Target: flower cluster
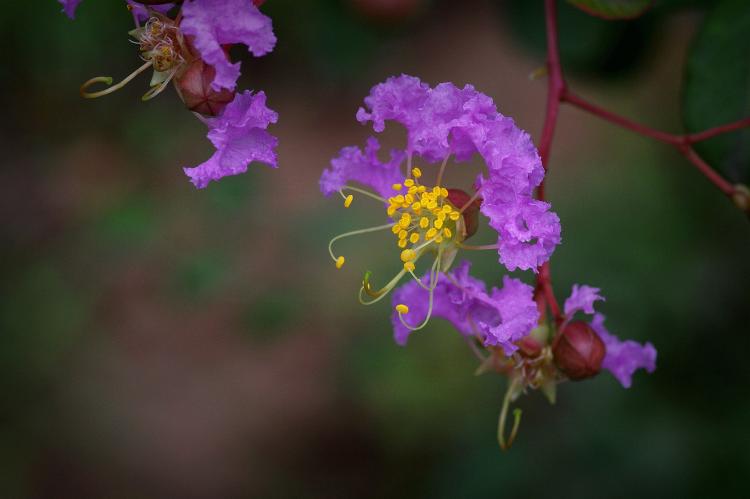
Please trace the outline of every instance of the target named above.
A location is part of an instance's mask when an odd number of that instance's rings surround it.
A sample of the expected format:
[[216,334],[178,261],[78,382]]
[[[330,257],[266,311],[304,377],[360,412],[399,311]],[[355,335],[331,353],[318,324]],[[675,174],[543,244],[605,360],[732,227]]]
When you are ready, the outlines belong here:
[[[149,91],[142,98],[147,101],[163,91],[172,82],[185,105],[209,128],[208,137],[217,150],[207,161],[195,167],[183,168],[196,187],[204,189],[211,181],[245,172],[250,162],[257,161],[276,167],[276,138],[267,132],[268,125],[277,121],[277,114],[266,106],[264,92],[235,91],[240,73],[240,63],[232,63],[225,48],[234,44],[244,44],[252,55],[259,57],[271,52],[276,42],[270,18],[261,13],[257,6],[263,2],[247,0],[185,0],[173,18],[168,15],[179,7],[169,3],[125,0],[135,19],[136,28],[129,33],[137,44],[144,64],[120,83],[113,85],[110,77],[92,78],[81,87],[81,94],[88,98],[101,97],[121,88],[136,76],[149,69],[153,70]],[[59,0],[65,13],[72,19],[81,0]],[[105,90],[90,92],[89,87],[100,82],[109,86]]]
[[[560,222],[547,203],[533,199],[533,191],[545,174],[539,157],[528,134],[517,127],[512,120],[499,113],[490,98],[468,85],[461,89],[448,82],[431,88],[414,77],[402,75],[375,86],[356,115],[360,123],[372,122],[375,132],[382,132],[388,119],[403,124],[408,132],[404,151],[392,151],[388,162],[378,159],[379,142],[369,137],[364,151],[354,147],[344,148],[321,177],[320,186],[325,196],[340,191],[348,208],[354,195],[345,191],[364,194],[383,203],[390,222],[385,225],[338,235],[331,243],[348,236],[388,229],[395,235],[403,269],[380,290],[373,290],[369,273],[365,275],[360,293],[360,302],[374,303],[391,291],[408,272],[414,280],[394,295],[405,299],[394,303],[400,329],[421,330],[433,314],[446,316],[441,305],[453,302],[439,299],[443,288],[457,277],[447,272],[459,251],[490,248],[498,251],[500,261],[509,270],[521,269],[534,271],[547,260],[560,240]],[[514,348],[513,341],[526,335],[535,325],[538,315],[531,288],[518,280],[507,278],[502,291],[472,295],[469,317],[482,315],[481,326],[472,318],[472,324],[482,329],[484,345],[503,345],[510,353]],[[477,154],[481,156],[488,169],[479,176],[474,194],[444,185],[448,162],[465,163]],[[470,246],[464,242],[476,232],[479,212],[485,215],[498,235],[497,243],[484,246]],[[426,275],[420,279],[415,273],[417,263],[427,255],[435,256]],[[434,185],[424,184],[428,164],[439,165]],[[332,257],[339,268],[345,263],[345,256],[337,256],[329,245]],[[422,295],[427,306],[423,313],[415,300],[406,299]],[[373,189],[374,193],[352,186],[351,181]],[[489,310],[495,310],[495,317],[489,318]],[[415,166],[417,161],[425,164],[422,168]]]
[[[504,276],[502,288],[488,288],[485,283],[469,274],[470,264],[465,261],[450,269],[459,251],[497,250],[500,263],[509,271],[519,269],[537,272],[561,241],[559,220],[546,202],[534,198],[534,190],[543,181],[544,169],[529,135],[496,110],[493,100],[467,84],[463,89],[446,82],[431,88],[414,77],[402,75],[375,86],[356,115],[361,123],[371,122],[376,132],[383,132],[387,120],[403,124],[407,133],[405,149],[391,151],[388,160],[379,159],[379,140],[370,136],[364,149],[346,146],[321,175],[320,188],[325,196],[339,192],[347,209],[356,195],[364,195],[381,203],[388,223],[339,235],[329,242],[329,252],[338,269],[345,265],[345,256],[334,253],[333,244],[345,237],[389,230],[394,236],[401,268],[380,290],[372,286],[372,273],[365,272],[359,294],[361,304],[374,304],[392,291],[394,340],[403,346],[411,333],[425,327],[432,316],[446,319],[457,329],[481,360],[479,372],[494,371],[506,375],[510,380],[500,420],[499,439],[503,449],[511,443],[519,424],[519,412],[509,440],[504,439],[505,420],[510,403],[528,389],[540,389],[553,402],[556,385],[562,381],[586,379],[607,368],[625,388],[630,386],[633,373],[641,367],[650,372],[655,369],[656,351],[651,344],[641,345],[632,341],[623,342],[603,328],[603,316],[594,312],[594,302],[602,299],[597,288],[576,285],[565,303],[563,314],[547,319],[541,287],[535,289],[516,278]],[[478,177],[471,193],[445,185],[448,163],[465,163],[478,154],[487,168]],[[481,213],[498,236],[494,244],[470,245],[465,242],[476,233]],[[591,323],[573,320],[578,311],[593,316]],[[434,184],[424,181],[432,164],[437,169]],[[427,256],[432,257],[421,276],[416,273],[417,266]],[[397,288],[407,274],[411,280]]]

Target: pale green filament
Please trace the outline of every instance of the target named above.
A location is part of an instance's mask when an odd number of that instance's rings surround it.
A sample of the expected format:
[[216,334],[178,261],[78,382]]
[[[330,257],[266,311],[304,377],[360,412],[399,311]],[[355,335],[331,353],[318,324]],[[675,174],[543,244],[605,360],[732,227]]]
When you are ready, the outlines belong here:
[[359,188],[347,185],[343,187],[339,192],[343,195],[343,190],[350,190],[364,195],[381,202],[386,204],[387,200],[386,199],[370,192]]
[[153,61],[148,61],[120,82],[119,83],[104,90],[90,93],[85,91],[87,88],[97,83],[103,83],[107,85],[111,85],[113,80],[111,77],[96,77],[89,80],[81,86],[80,91],[81,96],[85,98],[97,98],[109,94],[122,88],[135,78],[138,75],[153,65]]
[[439,268],[442,255],[442,247],[438,249],[438,254],[432,266],[430,273],[430,279],[429,298],[427,315],[421,324],[415,327],[407,324],[403,317],[403,315],[399,310],[398,313],[399,319],[404,326],[411,331],[416,331],[425,327],[431,318],[434,302],[434,291],[437,285],[439,272],[440,274]]
[[393,223],[383,225],[364,229],[362,229],[353,231],[341,234],[336,236],[329,241],[328,249],[330,255],[334,262],[337,262],[338,258],[335,255],[332,249],[333,243],[340,239],[356,235],[374,232],[382,230],[389,229],[393,226]]

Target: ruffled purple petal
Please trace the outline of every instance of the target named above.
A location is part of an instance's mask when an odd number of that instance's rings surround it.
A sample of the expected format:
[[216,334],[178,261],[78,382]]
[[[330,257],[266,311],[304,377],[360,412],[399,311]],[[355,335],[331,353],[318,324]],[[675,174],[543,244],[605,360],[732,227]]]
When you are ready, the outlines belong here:
[[149,19],[151,16],[149,9],[164,14],[174,7],[174,4],[154,5],[145,6],[141,3],[133,0],[126,0],[131,9],[131,13],[138,22],[142,22]]
[[76,9],[82,0],[57,0],[63,6],[63,11],[70,19],[74,19]]
[[383,163],[378,159],[377,154],[380,148],[380,144],[376,138],[370,137],[367,141],[364,152],[358,147],[346,147],[341,150],[338,156],[331,161],[331,166],[322,173],[319,183],[322,192],[326,197],[338,191],[351,180],[372,188],[382,196],[387,198],[393,194],[392,184],[403,182],[404,177],[400,167],[405,157],[405,153],[395,150],[391,151],[390,161]]
[[[516,279],[505,276],[502,290],[494,288],[487,294],[484,283],[468,275],[471,264],[464,262],[451,273],[451,280],[441,273],[433,297],[433,316],[443,318],[451,322],[462,335],[479,334],[486,346],[501,346],[508,355],[512,354],[517,348],[514,342],[526,336],[537,324],[539,317],[539,311],[533,299],[533,288]],[[409,307],[409,312],[403,316],[408,323],[415,326],[421,323],[426,317],[429,305],[429,292],[412,281],[403,285],[393,293],[393,306],[402,303]],[[392,317],[395,341],[404,346],[411,331],[402,324],[395,311]],[[423,283],[427,282],[428,277],[423,277]]]
[[580,285],[574,284],[572,288],[571,294],[566,300],[564,304],[564,311],[566,316],[570,317],[577,312],[580,311],[590,315],[594,314],[594,303],[599,300],[605,301],[605,298],[599,294],[600,289],[585,285]]
[[551,211],[548,203],[532,199],[534,190],[542,181],[544,173],[540,158],[528,134],[516,126],[513,120],[498,113],[492,99],[476,90],[470,85],[459,88],[450,83],[439,84],[433,89],[414,77],[402,75],[375,86],[365,101],[366,107],[358,109],[357,118],[362,123],[372,121],[375,132],[382,132],[388,119],[402,124],[407,129],[407,150],[430,162],[440,161],[452,154],[457,161],[468,161],[476,152],[482,156],[487,166],[488,174],[480,180],[483,201],[481,209],[499,235],[498,251],[500,260],[509,270],[522,269],[535,269],[548,260],[561,239],[559,218]]
[[608,332],[604,326],[605,316],[596,313],[590,325],[606,345],[606,353],[602,363],[602,367],[609,370],[621,384],[625,388],[629,388],[632,383],[632,376],[637,369],[642,368],[651,373],[655,370],[657,354],[655,347],[649,342],[643,345],[631,340],[622,341]]
[[234,99],[225,109],[221,116],[206,120],[209,127],[208,137],[217,150],[209,160],[194,168],[183,168],[197,188],[205,188],[211,180],[217,180],[226,176],[244,173],[251,162],[259,161],[276,168],[277,162],[275,150],[278,140],[265,130],[270,124],[277,122],[277,114],[266,106],[266,96],[262,91],[254,94],[250,90],[236,95]]
[[240,43],[244,44],[254,56],[259,57],[269,53],[275,45],[276,38],[273,32],[271,19],[260,12],[251,0],[188,0],[183,5],[182,12],[184,17],[180,26],[183,33],[194,36],[193,43],[204,61],[216,69],[216,75],[211,87],[218,91],[224,88],[233,90],[240,73],[240,64],[230,62],[222,45]]

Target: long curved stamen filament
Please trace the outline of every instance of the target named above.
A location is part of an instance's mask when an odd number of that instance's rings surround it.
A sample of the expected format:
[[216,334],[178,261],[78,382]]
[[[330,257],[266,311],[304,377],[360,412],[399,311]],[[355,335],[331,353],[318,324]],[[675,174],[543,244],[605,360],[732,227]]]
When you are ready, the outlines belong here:
[[480,197],[481,189],[476,191],[472,197],[460,208],[459,213],[462,214],[469,206]]
[[510,435],[506,441],[505,430],[506,419],[512,396],[518,386],[517,380],[514,380],[509,386],[505,396],[499,418],[498,424],[497,437],[500,448],[504,451],[508,450],[512,445],[518,432],[522,411],[518,408],[513,411],[514,420]]
[[499,248],[498,244],[476,245],[466,245],[461,243],[457,243],[458,247],[465,250],[495,250]]
[[162,83],[154,87],[153,87],[142,96],[142,101],[147,101],[157,96],[164,90],[177,72],[175,68],[169,75]]
[[432,266],[430,276],[430,284],[429,295],[428,310],[425,318],[422,323],[415,327],[415,326],[408,325],[403,317],[404,313],[397,309],[399,319],[404,326],[411,331],[416,331],[425,327],[431,318],[434,302],[434,291],[437,285],[439,272],[439,265],[442,255],[442,248],[439,248],[437,256]]
[[443,161],[440,167],[437,178],[436,183],[436,187],[441,187],[441,183],[443,178],[446,166],[450,155],[448,155]]
[[85,82],[80,88],[80,93],[83,98],[97,98],[109,94],[122,88],[138,75],[146,70],[153,65],[153,61],[148,61],[117,84],[99,92],[86,92],[86,89],[97,83],[103,83],[107,85],[111,85],[113,80],[111,77],[95,77]]
[[363,189],[347,185],[342,188],[340,192],[344,190],[350,190],[364,195],[381,202],[386,204],[387,200],[386,199]]
[[[359,289],[358,299],[361,305],[371,305],[381,300],[395,287],[406,272],[404,268],[390,280],[384,287],[377,291],[372,291],[372,290],[369,280],[371,273],[367,272],[363,280],[363,286]],[[375,299],[368,301],[364,300],[362,295],[363,291],[369,295],[375,297]]]
[[341,234],[336,236],[329,241],[328,249],[330,255],[334,262],[336,262],[340,259],[334,255],[332,248],[333,243],[340,239],[356,235],[379,231],[381,230],[390,229],[393,225],[392,223],[379,226],[363,229],[353,231]]

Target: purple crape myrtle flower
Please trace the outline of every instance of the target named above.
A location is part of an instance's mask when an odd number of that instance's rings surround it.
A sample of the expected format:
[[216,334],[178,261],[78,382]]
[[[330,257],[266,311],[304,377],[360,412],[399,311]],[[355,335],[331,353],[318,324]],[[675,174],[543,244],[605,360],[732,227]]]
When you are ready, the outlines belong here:
[[258,58],[272,51],[277,40],[273,32],[271,19],[260,12],[251,0],[187,0],[182,7],[183,18],[181,28],[183,33],[194,37],[193,43],[204,61],[215,68],[216,74],[211,86],[217,91],[223,89],[234,90],[240,74],[240,64],[230,62],[223,45],[240,43],[246,45],[250,53]]
[[481,212],[489,218],[489,224],[498,234],[498,250],[500,261],[511,271],[517,269],[534,270],[548,260],[561,238],[559,219],[551,210],[548,203],[533,199],[533,192],[545,176],[539,155],[529,135],[515,125],[514,121],[498,112],[491,98],[477,91],[470,85],[459,88],[450,83],[442,83],[433,88],[414,77],[402,75],[375,86],[365,101],[365,107],[358,109],[357,118],[362,124],[371,121],[376,132],[384,131],[386,121],[392,120],[401,124],[407,129],[406,153],[410,157],[415,155],[430,163],[447,161],[452,156],[456,162],[466,162],[476,154],[480,155],[487,167],[487,173],[480,176],[478,195],[482,196]]
[[622,341],[604,327],[605,316],[594,311],[594,302],[606,300],[599,293],[599,289],[584,285],[580,286],[574,284],[570,297],[565,301],[564,308],[568,321],[578,311],[594,316],[590,325],[604,343],[606,352],[601,365],[612,373],[625,389],[632,385],[632,376],[636,370],[642,368],[651,373],[656,369],[656,363],[657,351],[651,343],[640,344],[632,340]]
[[205,162],[193,168],[184,168],[185,172],[197,188],[205,188],[210,181],[246,172],[249,164],[255,160],[277,168],[277,159],[275,149],[279,140],[265,130],[272,123],[276,123],[278,115],[266,106],[266,96],[262,91],[254,94],[250,91],[236,94],[234,99],[218,117],[204,119],[209,128],[208,137],[216,149],[215,153]]
[[74,19],[76,10],[78,6],[82,0],[57,0],[63,6],[63,11],[70,19]]
[[[525,337],[537,325],[540,314],[533,297],[533,288],[517,279],[504,276],[502,289],[492,288],[488,294],[484,282],[469,275],[470,263],[464,261],[451,272],[439,276],[431,302],[428,291],[416,281],[408,282],[395,290],[392,298],[395,309],[392,318],[395,342],[404,346],[413,328],[404,323],[408,320],[414,325],[424,321],[430,315],[446,319],[465,337],[476,337],[486,346],[501,346],[506,354],[510,355],[518,349],[515,342]],[[422,285],[430,278],[425,276]]]
[[[369,305],[380,300],[397,286],[402,277],[408,274],[415,280],[398,291],[409,303],[396,300],[397,339],[404,340],[407,332],[423,328],[433,313],[448,318],[461,332],[466,332],[456,317],[472,317],[471,335],[477,335],[486,346],[501,346],[508,354],[515,350],[513,342],[527,334],[538,318],[536,307],[531,305],[531,289],[519,281],[506,279],[502,289],[478,293],[471,297],[471,314],[455,306],[455,292],[446,294],[454,284],[448,272],[459,251],[492,249],[499,252],[500,260],[509,269],[535,269],[547,260],[560,240],[560,223],[549,204],[532,199],[533,192],[544,176],[544,169],[528,134],[516,127],[513,121],[498,112],[491,98],[477,91],[470,84],[460,88],[450,83],[442,83],[433,88],[414,77],[403,75],[374,86],[356,116],[361,123],[371,122],[375,132],[382,132],[389,120],[402,124],[407,131],[404,151],[391,151],[389,159],[385,158],[376,139],[370,137],[365,148],[344,147],[321,176],[320,189],[326,197],[338,191],[348,209],[356,193],[374,198],[383,205],[390,223],[337,235],[329,242],[329,252],[338,269],[344,265],[345,257],[334,253],[332,244],[344,237],[389,230],[395,236],[403,269],[381,289],[374,289],[369,272],[365,274],[359,297],[361,303]],[[462,190],[445,187],[449,160],[459,163],[468,161],[478,154],[488,168],[477,182],[479,190],[472,195]],[[477,232],[480,211],[487,216],[498,237],[492,244],[473,246],[464,243]],[[414,271],[423,258],[434,258],[425,277],[419,279]],[[434,183],[426,181],[426,169],[437,162]]]

